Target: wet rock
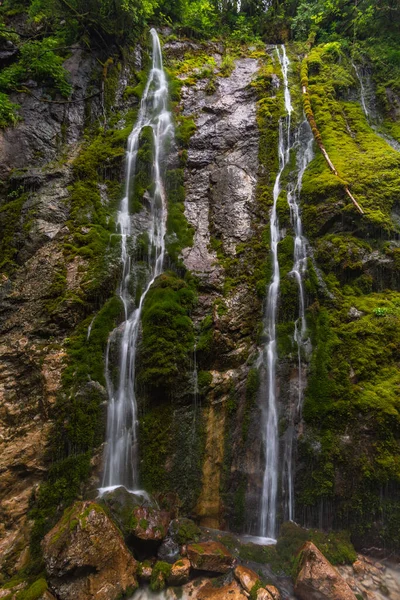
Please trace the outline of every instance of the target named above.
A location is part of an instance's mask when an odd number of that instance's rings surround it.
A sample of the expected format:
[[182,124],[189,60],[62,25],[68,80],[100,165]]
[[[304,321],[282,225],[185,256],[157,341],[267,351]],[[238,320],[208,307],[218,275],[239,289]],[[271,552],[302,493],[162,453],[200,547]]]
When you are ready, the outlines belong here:
[[269,595],[272,600],[281,600],[281,595],[279,591],[275,586],[271,585],[267,585],[265,588]]
[[132,516],[135,509],[145,504],[150,505],[152,500],[148,499],[146,502],[146,498],[142,495],[129,492],[123,485],[115,489],[104,493],[101,498],[101,502],[105,504],[109,509],[113,519],[118,525],[125,537],[131,532],[132,520]]
[[60,522],[47,534],[42,543],[43,555],[51,589],[60,600],[88,600],[94,598],[98,600],[113,600],[129,590],[137,587],[136,573],[137,563],[126,547],[118,529],[98,504],[87,502],[76,502],[71,508],[66,510]]
[[185,518],[178,518],[171,521],[168,532],[170,537],[179,545],[186,544],[189,542],[197,541],[200,538],[201,532],[200,528],[191,519]]
[[161,541],[166,537],[170,520],[170,515],[167,511],[162,511],[149,507],[141,506],[135,508],[132,513],[131,527],[130,531],[133,536],[144,541]]
[[295,594],[301,600],[356,600],[356,597],[350,588],[335,568],[330,563],[312,542],[306,542],[301,551],[299,570],[295,585]]
[[243,590],[239,584],[234,580],[226,585],[219,588],[214,587],[212,583],[210,583],[201,588],[196,597],[197,600],[243,600],[247,598]]
[[187,557],[177,561],[172,565],[171,572],[167,580],[168,585],[174,586],[183,585],[189,581],[191,564]]
[[157,552],[157,557],[161,560],[172,564],[176,561],[179,556],[179,546],[171,537],[167,537],[162,543]]
[[220,573],[227,573],[234,565],[235,560],[234,558],[222,543],[211,541],[201,543],[188,545],[187,550],[188,557],[193,567],[198,570],[209,571]]
[[239,582],[245,591],[250,593],[255,584],[260,581],[258,575],[254,571],[244,566],[240,565],[235,568],[234,574],[236,578]]

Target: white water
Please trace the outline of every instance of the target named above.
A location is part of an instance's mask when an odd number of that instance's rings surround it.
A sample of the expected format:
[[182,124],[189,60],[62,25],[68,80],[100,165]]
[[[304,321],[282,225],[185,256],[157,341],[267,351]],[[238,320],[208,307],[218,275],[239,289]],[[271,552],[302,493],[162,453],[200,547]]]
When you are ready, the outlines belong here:
[[297,176],[294,183],[289,184],[287,188],[287,199],[290,210],[291,221],[295,235],[294,248],[294,264],[291,274],[296,280],[298,287],[298,317],[295,323],[294,338],[296,343],[298,356],[297,402],[290,410],[288,427],[285,434],[282,484],[285,500],[285,519],[294,520],[294,484],[293,461],[293,443],[295,435],[295,425],[297,420],[301,419],[304,385],[302,360],[304,351],[310,344],[306,334],[307,330],[305,311],[305,301],[304,278],[307,269],[308,247],[307,240],[303,234],[300,207],[300,197],[303,175],[308,165],[314,157],[313,144],[314,140],[312,132],[307,120],[305,118],[303,122],[298,128],[295,135],[295,142],[293,147],[296,153],[296,164]]
[[280,240],[280,234],[277,210],[277,202],[281,189],[281,176],[290,158],[290,127],[292,107],[288,81],[288,75],[289,61],[286,55],[285,46],[276,49],[282,70],[284,87],[284,95],[286,116],[279,121],[279,141],[278,145],[279,163],[279,168],[273,188],[273,204],[271,212],[270,223],[271,236],[270,241],[272,261],[272,278],[268,290],[265,323],[265,330],[268,336],[268,341],[263,350],[263,361],[267,374],[267,396],[266,417],[264,421],[264,436],[265,466],[263,478],[260,525],[260,536],[274,539],[276,532],[276,507],[277,501],[279,457],[278,446],[278,417],[276,391],[276,370],[277,354],[276,323],[280,278],[278,255],[278,244]]
[[[135,391],[135,361],[141,314],[144,300],[155,279],[162,273],[165,251],[165,236],[167,211],[161,164],[166,141],[173,133],[171,116],[167,106],[168,96],[168,88],[162,61],[161,47],[156,31],[152,28],[152,66],[142,98],[137,121],[129,137],[126,158],[126,177],[125,192],[118,214],[118,225],[121,236],[121,248],[122,274],[118,292],[124,307],[125,319],[122,325],[111,333],[107,347],[105,371],[108,395],[107,438],[104,473],[101,492],[123,485],[130,490],[135,490],[138,484],[137,461],[138,452],[137,425],[137,405]],[[132,267],[129,249],[132,245],[131,216],[129,210],[129,201],[135,186],[135,171],[141,131],[148,126],[152,127],[154,148],[153,155],[153,177],[154,185],[150,191],[148,199],[149,222],[147,231],[149,239],[148,266],[149,276],[137,307],[130,293],[131,286]],[[111,344],[119,339],[119,377],[115,388],[110,372],[110,352]]]
[[375,107],[375,102],[373,86],[369,80],[364,81],[359,69],[353,61],[352,65],[360,85],[360,95],[361,103],[364,113],[371,128],[395,150],[400,151],[400,144],[399,142],[380,130],[379,123],[380,120]]

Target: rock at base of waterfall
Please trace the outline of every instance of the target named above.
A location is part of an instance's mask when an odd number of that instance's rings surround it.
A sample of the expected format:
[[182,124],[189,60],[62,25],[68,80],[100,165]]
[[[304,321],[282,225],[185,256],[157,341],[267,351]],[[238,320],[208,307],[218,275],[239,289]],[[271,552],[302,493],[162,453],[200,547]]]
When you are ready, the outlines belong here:
[[234,567],[235,559],[230,553],[225,546],[218,542],[211,541],[188,545],[187,554],[193,568],[199,570],[221,573],[225,573]]
[[215,587],[212,583],[210,583],[201,588],[196,596],[196,600],[247,600],[247,596],[237,581],[233,580],[232,582],[219,588]]
[[129,492],[124,486],[120,486],[120,487],[104,493],[101,499],[101,503],[104,503],[108,508],[113,519],[117,524],[124,536],[127,536],[130,532],[131,528],[132,514],[135,508],[139,506],[151,506],[152,502],[148,497],[143,495]]
[[260,581],[259,576],[255,572],[248,568],[240,565],[235,568],[234,574],[236,578],[246,592],[250,593],[253,587]]
[[149,507],[140,506],[133,510],[132,515],[130,533],[135,537],[141,540],[148,541],[161,541],[166,537],[170,521],[170,513]]
[[201,531],[194,521],[188,518],[181,517],[173,520],[170,524],[168,533],[171,538],[179,545],[184,545],[190,542],[196,542],[200,539]]
[[300,561],[298,574],[295,585],[295,594],[301,600],[356,600],[356,596],[338,572],[312,542],[307,542],[300,551]]
[[174,586],[183,585],[189,581],[191,564],[187,557],[177,561],[172,565],[171,572],[167,580],[168,585]]
[[159,560],[173,564],[178,560],[180,552],[179,546],[171,537],[167,537],[162,543],[157,552],[157,557]]
[[137,587],[136,573],[138,564],[128,550],[118,529],[99,505],[91,502],[76,502],[73,506],[65,511],[61,520],[45,537],[42,543],[43,555],[51,589],[60,600],[112,600]]

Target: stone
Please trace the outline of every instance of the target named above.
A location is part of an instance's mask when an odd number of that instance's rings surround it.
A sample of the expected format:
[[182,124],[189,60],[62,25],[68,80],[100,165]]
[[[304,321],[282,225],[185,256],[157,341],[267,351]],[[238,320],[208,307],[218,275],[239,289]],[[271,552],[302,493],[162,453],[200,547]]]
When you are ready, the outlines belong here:
[[279,591],[275,586],[271,585],[266,585],[268,586],[265,586],[266,591],[269,593],[270,597],[274,600],[281,600],[281,595]]
[[183,585],[189,581],[191,564],[187,558],[184,558],[177,561],[173,564],[171,569],[171,573],[167,580],[168,585],[174,586]]
[[268,591],[264,588],[259,588],[256,593],[256,600],[271,600],[271,597]]
[[117,524],[125,537],[131,533],[132,515],[136,508],[144,505],[151,506],[151,500],[139,494],[129,492],[123,485],[113,490],[103,493],[101,497],[101,503],[104,503],[109,509],[113,519]]
[[221,573],[227,573],[234,565],[235,559],[221,542],[210,541],[196,544],[190,544],[187,548],[187,554],[193,568],[199,570]]
[[90,502],[76,502],[73,506],[65,511],[63,517],[45,537],[42,543],[43,555],[50,588],[60,600],[112,600],[137,587],[136,573],[138,564],[125,545],[121,534],[100,505]]
[[171,537],[167,537],[162,543],[158,549],[157,554],[158,559],[165,562],[172,564],[179,558],[180,550],[179,546]]
[[152,573],[152,567],[149,563],[145,562],[140,564],[138,571],[139,576],[141,580],[146,581],[150,581]]
[[200,529],[193,520],[186,518],[178,518],[171,521],[168,532],[170,537],[177,543],[180,545],[186,544],[189,542],[197,541],[200,537],[201,533]]
[[356,600],[356,597],[348,585],[338,572],[312,542],[306,542],[300,551],[300,558],[299,569],[295,584],[295,594],[301,600]]
[[161,541],[166,537],[170,521],[170,513],[151,508],[151,507],[140,506],[135,508],[132,513],[132,518],[130,532],[133,536],[141,540],[150,541]]
[[255,584],[260,581],[259,576],[255,572],[248,568],[239,564],[235,569],[234,574],[236,578],[239,582],[245,591],[250,593]]
[[215,587],[210,583],[201,588],[196,596],[196,600],[243,600],[247,599],[247,597],[240,585],[234,579],[232,582],[225,585],[219,588]]

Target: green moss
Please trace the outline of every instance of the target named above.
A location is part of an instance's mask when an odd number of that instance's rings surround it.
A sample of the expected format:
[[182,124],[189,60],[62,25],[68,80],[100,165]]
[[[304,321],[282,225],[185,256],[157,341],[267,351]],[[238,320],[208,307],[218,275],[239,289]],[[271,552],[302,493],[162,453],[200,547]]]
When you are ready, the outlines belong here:
[[171,271],[160,276],[147,294],[143,307],[142,320],[143,334],[139,357],[138,381],[146,390],[147,394],[153,394],[162,390],[167,394],[171,393],[183,381],[187,378],[194,345],[194,336],[193,325],[189,315],[196,300],[196,294],[194,284],[190,279],[184,281]]
[[167,251],[170,258],[175,264],[179,264],[181,251],[186,247],[191,246],[193,242],[194,229],[188,223],[184,213],[185,187],[184,189],[184,169],[167,170],[166,177],[166,187],[168,199],[167,231],[166,244]]
[[22,225],[24,222],[23,207],[29,196],[27,193],[21,193],[20,189],[9,192],[7,199],[0,207],[0,269],[6,273],[11,274],[17,266],[16,260],[16,256],[18,252],[19,240],[21,233]]
[[42,578],[36,581],[25,590],[16,593],[16,600],[37,600],[47,591],[48,587],[47,583],[45,579]]
[[162,591],[166,586],[166,582],[171,573],[172,565],[161,561],[157,561],[153,568],[150,581],[150,588],[153,592]]

